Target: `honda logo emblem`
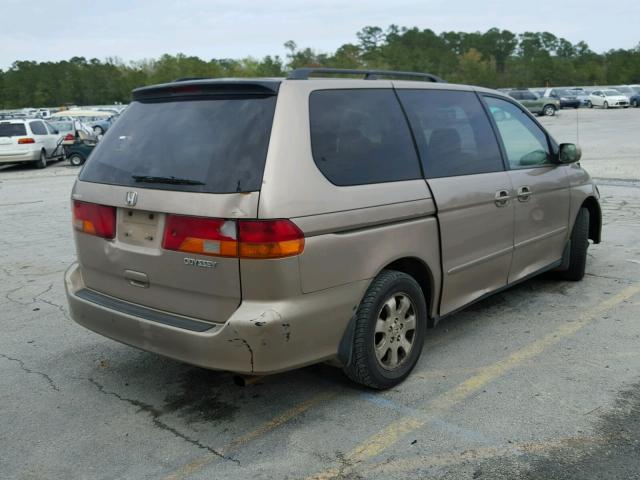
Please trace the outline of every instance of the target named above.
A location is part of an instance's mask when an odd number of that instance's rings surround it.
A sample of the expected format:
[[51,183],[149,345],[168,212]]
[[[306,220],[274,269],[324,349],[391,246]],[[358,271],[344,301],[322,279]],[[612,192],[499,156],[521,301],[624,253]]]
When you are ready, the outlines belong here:
[[137,198],[138,196],[137,192],[133,191],[130,191],[126,193],[126,202],[127,206],[135,206],[137,202]]

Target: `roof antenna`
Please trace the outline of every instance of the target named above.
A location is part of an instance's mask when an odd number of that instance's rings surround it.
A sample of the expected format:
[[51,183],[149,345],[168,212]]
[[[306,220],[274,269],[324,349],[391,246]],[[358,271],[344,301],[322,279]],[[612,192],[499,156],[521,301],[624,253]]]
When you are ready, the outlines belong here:
[[579,145],[579,113],[580,107],[576,108],[576,145]]

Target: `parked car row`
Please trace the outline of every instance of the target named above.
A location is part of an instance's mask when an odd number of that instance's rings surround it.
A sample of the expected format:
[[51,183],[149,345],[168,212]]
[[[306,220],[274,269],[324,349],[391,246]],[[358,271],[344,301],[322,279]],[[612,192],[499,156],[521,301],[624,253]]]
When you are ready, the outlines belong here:
[[78,120],[70,119],[59,119],[49,122],[39,118],[14,118],[6,115],[0,118],[0,164],[12,164],[29,163],[38,168],[45,168],[49,161],[68,159],[72,165],[78,166],[83,164],[97,143],[99,138],[91,127]]
[[521,103],[534,114],[552,116],[560,109],[585,107],[590,108],[596,107],[605,109],[616,108],[640,107],[640,85],[624,85],[612,87],[559,87],[539,89],[500,89]]

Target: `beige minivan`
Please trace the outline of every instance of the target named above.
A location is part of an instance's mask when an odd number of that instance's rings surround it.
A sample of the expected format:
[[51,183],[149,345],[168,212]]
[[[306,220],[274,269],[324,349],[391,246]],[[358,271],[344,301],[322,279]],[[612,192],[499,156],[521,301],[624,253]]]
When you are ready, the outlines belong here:
[[249,374],[269,374],[324,361],[340,365],[351,379],[375,389],[389,388],[406,378],[420,357],[426,330],[446,316],[486,296],[551,269],[569,281],[583,278],[589,240],[600,243],[601,217],[598,189],[579,164],[580,150],[573,144],[558,144],[524,108],[509,97],[492,90],[446,83],[431,74],[298,68],[285,79],[208,79],[179,81],[134,90],[132,103],[101,141],[82,170],[71,194],[78,261],[64,275],[71,316],[81,325],[120,342],[206,368]]

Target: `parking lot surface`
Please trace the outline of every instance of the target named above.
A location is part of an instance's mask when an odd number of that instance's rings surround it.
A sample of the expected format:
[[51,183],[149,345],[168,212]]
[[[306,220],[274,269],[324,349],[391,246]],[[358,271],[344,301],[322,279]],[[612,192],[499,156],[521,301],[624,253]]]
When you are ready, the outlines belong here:
[[[68,318],[61,275],[74,258],[68,196],[78,170],[60,162],[40,171],[25,167],[0,168],[0,462],[0,479],[244,479],[248,478],[309,479],[348,478],[413,479],[640,479],[640,158],[640,110],[579,111],[583,165],[599,178],[604,217],[603,244],[590,247],[586,278],[581,283],[562,282],[548,274],[502,292],[442,321],[428,336],[422,357],[411,377],[397,388],[380,393],[353,386],[336,369],[322,365],[258,379],[240,387],[229,373],[208,371],[127,347],[83,329]],[[558,117],[541,119],[559,141],[575,141],[575,111],[563,111]]]

